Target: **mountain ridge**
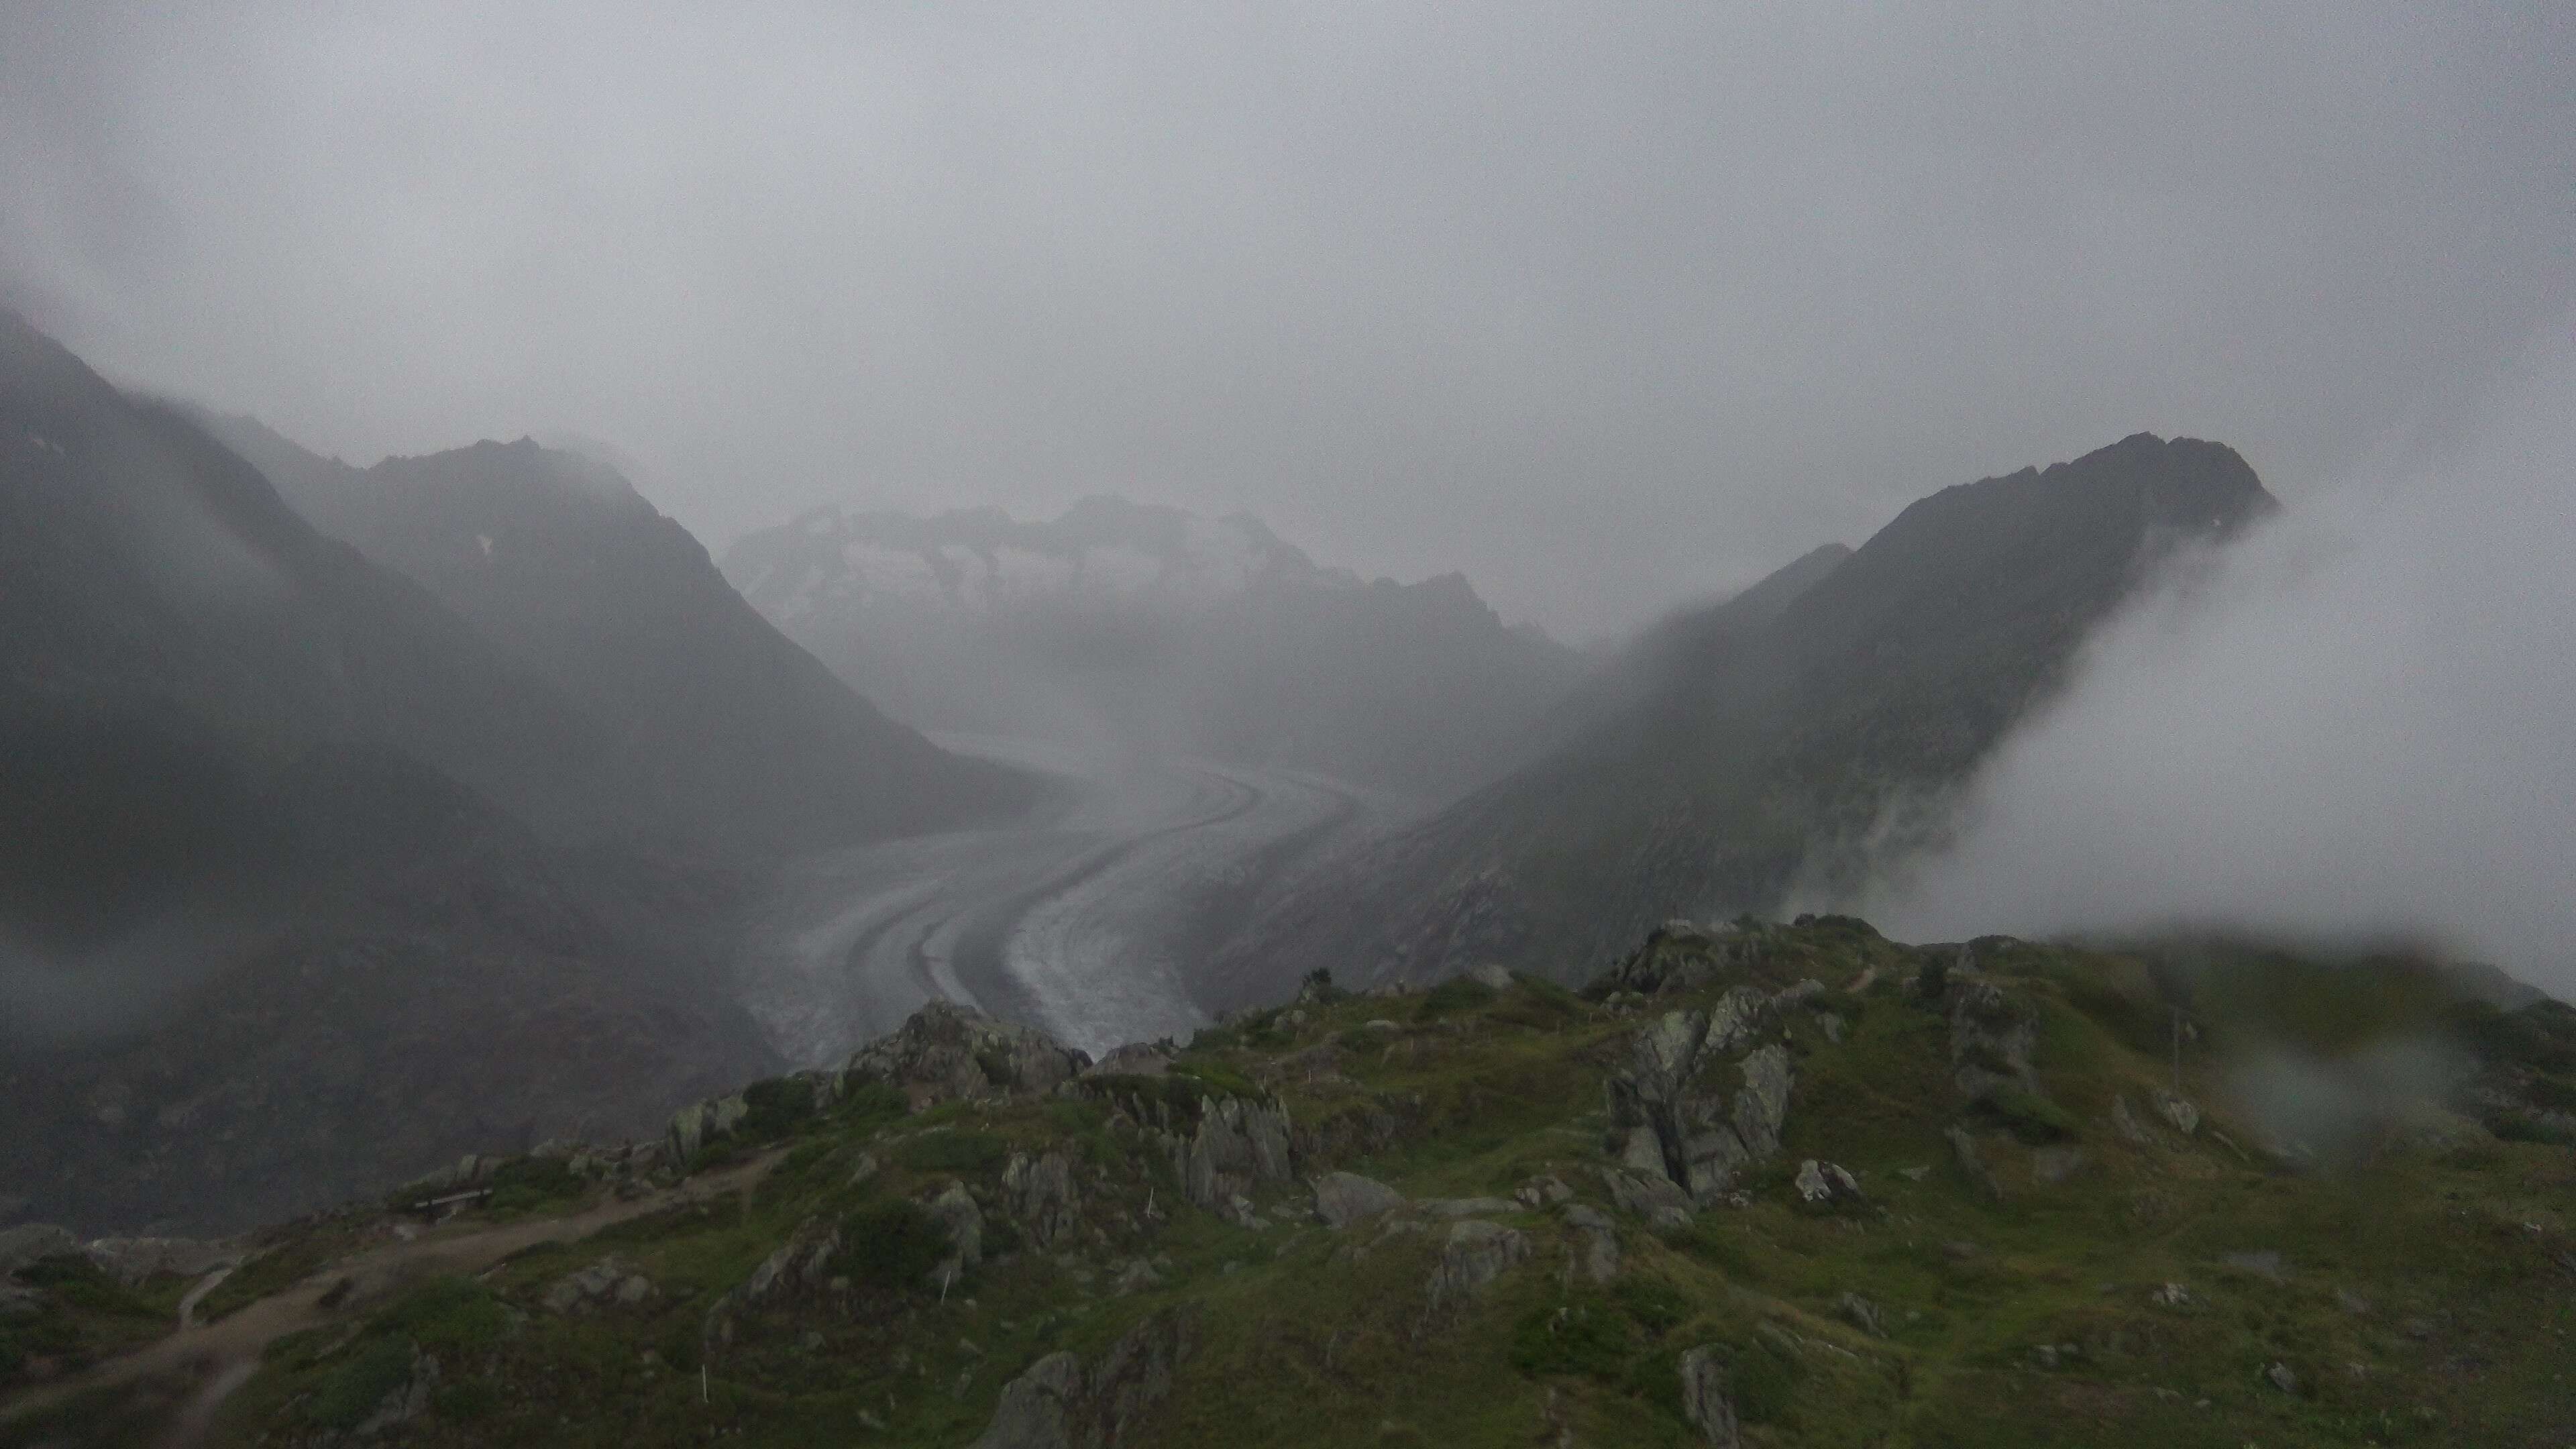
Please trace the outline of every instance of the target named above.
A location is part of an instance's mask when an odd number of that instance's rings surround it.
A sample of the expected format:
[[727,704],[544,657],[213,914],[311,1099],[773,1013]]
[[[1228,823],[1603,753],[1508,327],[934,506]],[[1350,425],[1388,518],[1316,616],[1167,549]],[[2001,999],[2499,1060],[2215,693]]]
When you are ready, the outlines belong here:
[[2278,507],[2240,456],[2220,444],[2138,434],[2069,462],[1951,486],[1915,502],[1846,558],[1815,552],[1747,593],[1778,608],[1735,628],[1721,604],[1660,632],[1664,656],[1630,668],[1650,681],[1549,751],[1442,811],[1277,892],[1223,949],[1208,978],[1211,1002],[1240,1005],[1322,965],[1368,980],[1424,980],[1482,961],[1583,976],[1665,916],[1774,909],[1795,884],[1829,895],[1866,875],[1872,834],[1895,803],[1955,784],[2069,669],[2082,641],[2175,549],[2229,539]]

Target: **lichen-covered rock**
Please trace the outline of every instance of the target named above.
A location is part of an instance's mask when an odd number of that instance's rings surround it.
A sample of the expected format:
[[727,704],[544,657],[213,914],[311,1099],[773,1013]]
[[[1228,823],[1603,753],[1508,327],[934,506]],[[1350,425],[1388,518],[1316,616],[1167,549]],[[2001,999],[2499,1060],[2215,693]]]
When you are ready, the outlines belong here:
[[1699,1431],[1703,1443],[1722,1449],[1740,1449],[1742,1438],[1739,1414],[1728,1390],[1728,1362],[1723,1350],[1712,1346],[1700,1346],[1681,1354],[1679,1369],[1682,1404],[1686,1421]]
[[1128,1331],[1088,1370],[1077,1355],[1063,1351],[1043,1356],[1005,1386],[988,1429],[974,1441],[973,1449],[1111,1449],[1134,1440],[1136,1429],[1154,1407],[1170,1396],[1174,1373],[1194,1347],[1195,1323],[1187,1314],[1167,1311],[1153,1315]]
[[1863,1194],[1854,1175],[1837,1164],[1816,1159],[1805,1159],[1795,1176],[1793,1185],[1802,1202],[1814,1206],[1827,1206],[1838,1202],[1859,1201]]
[[840,1075],[844,1084],[874,1080],[902,1089],[915,1110],[958,1098],[1050,1092],[1090,1066],[1090,1058],[1031,1028],[1002,1023],[973,1008],[942,1000],[924,1004],[893,1033],[861,1048],[849,1058]]
[[1386,1184],[1354,1173],[1336,1171],[1320,1174],[1313,1182],[1314,1210],[1317,1220],[1336,1230],[1347,1228],[1360,1221],[1403,1207],[1407,1199]]
[[2186,1139],[2196,1134],[2202,1116],[2195,1105],[2172,1091],[2159,1089],[2154,1097],[2158,1114]]
[[1530,1249],[1524,1233],[1487,1221],[1470,1219],[1453,1223],[1444,1243],[1440,1262],[1429,1288],[1434,1312],[1480,1293],[1512,1267],[1528,1259]]
[[675,1113],[664,1136],[671,1161],[684,1165],[709,1143],[730,1135],[749,1113],[748,1098],[738,1093],[693,1103]]

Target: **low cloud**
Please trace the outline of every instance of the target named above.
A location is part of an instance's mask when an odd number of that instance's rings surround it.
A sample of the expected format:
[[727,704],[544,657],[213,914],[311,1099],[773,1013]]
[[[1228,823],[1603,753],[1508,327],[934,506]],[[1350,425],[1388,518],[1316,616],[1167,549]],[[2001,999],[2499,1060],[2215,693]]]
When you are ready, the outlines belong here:
[[1880,886],[1865,907],[1892,930],[1920,939],[2217,925],[2303,937],[2427,936],[2494,961],[2561,996],[2576,990],[2576,463],[2576,355],[2563,330],[2515,387],[2500,395],[2476,437],[2435,466],[2380,470],[2291,509],[2225,553],[2188,560],[2094,643],[2067,693],[2006,743],[1966,792],[1950,846]]

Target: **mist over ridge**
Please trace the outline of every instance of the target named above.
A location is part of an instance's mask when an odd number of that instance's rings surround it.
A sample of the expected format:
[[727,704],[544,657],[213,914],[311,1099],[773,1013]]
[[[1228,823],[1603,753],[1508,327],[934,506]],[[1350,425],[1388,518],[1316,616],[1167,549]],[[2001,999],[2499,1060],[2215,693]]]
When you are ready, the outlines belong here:
[[2486,407],[2474,435],[2436,464],[2363,469],[2348,486],[2282,511],[2230,547],[2188,557],[2092,640],[2069,687],[2003,742],[1963,795],[1950,848],[1920,861],[1895,863],[1857,904],[1894,933],[1912,938],[2210,925],[2301,936],[2423,935],[2490,958],[2561,996],[2576,990],[2576,856],[2569,839],[2576,772],[2576,353],[2563,322],[2551,329],[2516,384]]

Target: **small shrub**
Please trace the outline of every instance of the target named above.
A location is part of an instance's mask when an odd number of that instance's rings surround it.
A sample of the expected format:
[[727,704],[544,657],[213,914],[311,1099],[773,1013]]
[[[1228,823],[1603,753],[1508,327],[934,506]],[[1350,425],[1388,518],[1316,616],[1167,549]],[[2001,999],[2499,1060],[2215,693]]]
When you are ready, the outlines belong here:
[[899,1118],[909,1113],[910,1101],[900,1088],[881,1081],[864,1081],[850,1088],[834,1109],[837,1116],[854,1119]]
[[1780,1350],[1765,1342],[1735,1354],[1729,1370],[1730,1389],[1741,1420],[1747,1424],[1768,1424],[1780,1418],[1793,1405],[1801,1365]]
[[327,1375],[306,1407],[307,1417],[318,1427],[346,1431],[363,1422],[388,1396],[409,1382],[415,1353],[409,1343],[397,1337],[378,1337],[357,1348],[349,1359]]
[[1322,1005],[1330,1005],[1348,998],[1348,993],[1335,986],[1330,967],[1317,967],[1305,974],[1301,981],[1299,1001]]
[[1261,1100],[1269,1095],[1239,1071],[1221,1064],[1209,1062],[1194,1062],[1172,1068],[1166,1079],[1193,1093],[1192,1108],[1196,1106],[1195,1093],[1201,1091],[1220,1098],[1231,1097]]
[[1424,1020],[1463,1011],[1470,1011],[1490,1005],[1499,996],[1494,988],[1470,977],[1458,976],[1443,981],[1431,988],[1415,1013]]
[[1642,1273],[1621,1277],[1611,1292],[1618,1305],[1652,1337],[1659,1337],[1688,1319],[1695,1308],[1690,1299],[1677,1285],[1662,1277]]
[[1009,1145],[1005,1139],[995,1134],[954,1130],[928,1133],[907,1140],[894,1151],[895,1159],[904,1166],[919,1172],[978,1173],[997,1169],[1008,1157]]
[[407,1337],[432,1354],[487,1347],[499,1341],[507,1327],[507,1312],[491,1289],[472,1278],[453,1276],[433,1279],[410,1292],[381,1316],[378,1323],[398,1337]]
[[787,1135],[813,1117],[815,1110],[813,1082],[803,1077],[780,1077],[757,1082],[745,1089],[746,1114],[735,1129],[735,1135],[746,1142],[768,1142]]
[[1515,1324],[1509,1356],[1513,1367],[1525,1376],[1574,1375],[1610,1382],[1619,1378],[1635,1351],[1635,1333],[1626,1317],[1598,1298],[1588,1298],[1574,1303],[1532,1309]]
[[475,1423],[488,1418],[500,1408],[501,1397],[498,1387],[486,1378],[468,1378],[444,1384],[433,1397],[432,1407],[440,1417],[461,1424]]
[[842,1255],[854,1280],[864,1285],[893,1292],[916,1286],[950,1251],[945,1228],[923,1208],[907,1200],[893,1200],[864,1208],[848,1216],[842,1224]]
[[2502,1141],[2545,1145],[2576,1146],[2576,1132],[2556,1123],[2523,1112],[2507,1110],[2495,1113],[2486,1124],[2495,1137]]
[[2036,1144],[2063,1140],[2077,1136],[2081,1125],[2065,1109],[2037,1095],[2014,1086],[2004,1086],[1995,1090],[1982,1105],[2000,1120],[2023,1142]]

